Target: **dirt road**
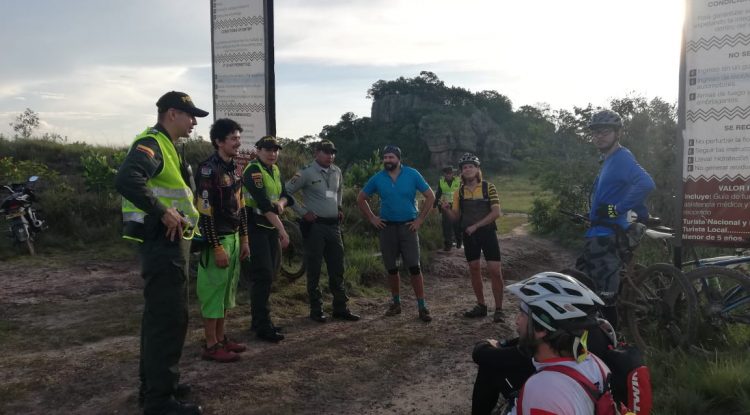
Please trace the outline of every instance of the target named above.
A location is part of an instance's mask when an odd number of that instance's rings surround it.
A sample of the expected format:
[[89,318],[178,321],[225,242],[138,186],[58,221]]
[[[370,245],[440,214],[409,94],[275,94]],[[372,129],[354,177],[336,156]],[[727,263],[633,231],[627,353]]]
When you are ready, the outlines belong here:
[[[405,285],[402,290],[404,313],[398,317],[383,318],[388,299],[353,299],[352,308],[364,317],[357,323],[340,322],[314,323],[302,315],[276,317],[276,324],[283,326],[287,339],[277,345],[259,342],[245,328],[249,326],[249,307],[246,303],[231,312],[228,330],[250,347],[239,363],[221,365],[200,360],[202,329],[196,302],[192,300],[190,327],[181,364],[182,380],[193,385],[192,399],[202,404],[206,414],[468,414],[475,371],[470,355],[473,344],[481,338],[512,336],[515,305],[509,302],[504,306],[509,312],[508,322],[494,324],[490,317],[474,321],[461,317],[461,312],[474,303],[462,251],[438,254],[426,276],[427,299],[435,320],[427,325],[419,321],[411,288]],[[37,266],[32,271],[13,263],[0,264],[0,413],[49,414],[136,414],[137,371],[141,298],[141,281],[136,262],[82,261],[69,267]],[[549,242],[528,235],[520,228],[500,240],[506,281],[521,279],[539,271],[559,269],[573,262],[571,254]],[[484,295],[490,300],[489,281]],[[284,304],[274,304],[274,310],[282,309]]]

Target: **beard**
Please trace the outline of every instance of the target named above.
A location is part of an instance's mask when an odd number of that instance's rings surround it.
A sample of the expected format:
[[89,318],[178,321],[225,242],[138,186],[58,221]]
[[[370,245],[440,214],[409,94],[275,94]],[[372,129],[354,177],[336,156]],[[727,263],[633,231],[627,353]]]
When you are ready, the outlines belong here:
[[389,171],[393,171],[397,166],[397,163],[384,162],[383,165],[385,169]]

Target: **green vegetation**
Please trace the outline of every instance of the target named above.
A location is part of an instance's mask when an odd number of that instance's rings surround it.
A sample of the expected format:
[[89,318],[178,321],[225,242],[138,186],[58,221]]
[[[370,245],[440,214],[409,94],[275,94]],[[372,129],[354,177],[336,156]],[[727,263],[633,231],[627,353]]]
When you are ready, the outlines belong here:
[[[483,173],[497,186],[504,215],[498,221],[499,233],[505,234],[529,220],[531,229],[569,246],[581,246],[583,229],[559,214],[559,208],[587,213],[591,186],[598,169],[597,153],[583,127],[596,108],[590,105],[569,111],[527,106],[514,110],[509,99],[496,91],[472,92],[462,88],[446,86],[433,72],[422,72],[418,77],[376,81],[368,91],[368,98],[382,102],[401,96],[413,97],[415,104],[390,119],[375,120],[345,112],[336,124],[324,126],[318,137],[333,140],[339,150],[338,163],[346,173],[344,241],[346,247],[345,278],[351,294],[371,297],[387,295],[376,230],[359,213],[355,201],[361,185],[381,167],[378,149],[390,142],[402,147],[405,163],[419,168],[433,185],[439,176],[426,143],[419,138],[426,119],[438,131],[448,131],[459,137],[460,120],[478,112],[502,128],[502,157],[483,159]],[[133,256],[132,246],[120,239],[120,199],[111,184],[127,147],[112,148],[72,142],[55,134],[31,137],[40,120],[29,108],[12,123],[18,136],[13,140],[0,136],[0,182],[20,182],[32,175],[39,175],[38,192],[41,215],[49,221],[50,229],[43,233],[38,243],[39,257],[18,259],[7,238],[0,238],[0,260],[26,261],[30,266],[48,262],[101,258],[121,258]],[[735,344],[708,356],[681,351],[658,351],[647,357],[654,384],[656,414],[722,413],[750,413],[750,362],[745,345],[750,332],[731,333]],[[666,225],[676,226],[674,196],[678,184],[676,140],[677,134],[675,106],[658,98],[627,97],[610,101],[610,107],[625,118],[625,135],[622,141],[656,181],[657,189],[648,202],[650,211],[662,217]],[[275,285],[274,310],[297,315],[306,313],[304,278],[291,282],[278,278]],[[284,139],[279,162],[285,180],[312,159],[312,142],[318,139],[310,136],[295,140]],[[439,214],[432,212],[420,233],[425,268],[429,271],[430,258],[442,243]],[[194,168],[214,150],[209,143],[198,138],[188,139],[178,150]],[[112,321],[111,330],[82,339],[57,339],[50,330],[50,344],[87,341],[134,331],[138,320]],[[0,345],[5,346],[21,343],[27,333],[21,321],[0,319]],[[667,261],[670,254],[657,244],[645,243],[637,253],[639,262]],[[481,158],[484,150],[499,150],[484,134],[476,145]],[[22,385],[13,383],[0,392],[0,399],[23,391]],[[133,312],[124,305],[115,304],[118,314]],[[378,209],[378,197],[371,199],[373,210]],[[48,308],[28,309],[35,312],[50,312]]]

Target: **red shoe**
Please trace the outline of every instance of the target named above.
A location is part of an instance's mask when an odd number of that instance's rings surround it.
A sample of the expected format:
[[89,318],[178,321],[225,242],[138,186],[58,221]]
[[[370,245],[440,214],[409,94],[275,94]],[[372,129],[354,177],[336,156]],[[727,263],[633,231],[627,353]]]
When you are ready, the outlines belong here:
[[209,348],[204,348],[202,355],[203,360],[211,360],[222,363],[234,362],[240,359],[240,355],[230,351],[225,350],[221,343],[217,343]]
[[238,343],[230,339],[225,335],[223,339],[220,343],[223,344],[224,349],[229,352],[240,353],[244,352],[247,348],[245,344]]

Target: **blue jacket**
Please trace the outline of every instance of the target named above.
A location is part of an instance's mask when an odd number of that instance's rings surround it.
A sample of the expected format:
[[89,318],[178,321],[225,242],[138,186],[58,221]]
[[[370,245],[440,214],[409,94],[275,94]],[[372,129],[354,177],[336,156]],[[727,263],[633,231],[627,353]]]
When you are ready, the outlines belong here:
[[[638,163],[633,155],[627,148],[622,147],[604,160],[600,171],[594,183],[589,217],[594,225],[598,222],[602,222],[619,225],[623,229],[627,229],[629,225],[627,221],[626,213],[630,210],[634,210],[640,219],[648,218],[648,211],[645,205],[645,199],[655,187],[653,179]],[[617,219],[600,218],[596,213],[598,206],[614,204],[618,215]],[[586,237],[609,235],[615,233],[612,228],[605,226],[592,226],[586,233]]]

